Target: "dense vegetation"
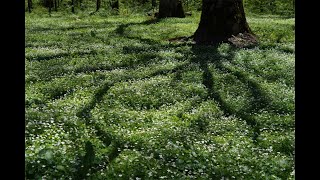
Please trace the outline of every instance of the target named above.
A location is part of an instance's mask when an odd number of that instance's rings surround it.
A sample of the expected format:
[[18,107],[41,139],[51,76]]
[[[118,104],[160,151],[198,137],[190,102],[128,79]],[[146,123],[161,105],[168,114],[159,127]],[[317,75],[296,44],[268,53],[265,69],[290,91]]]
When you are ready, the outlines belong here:
[[119,16],[106,9],[89,16],[89,11],[94,11],[94,1],[92,1],[92,10],[84,9],[73,14],[65,9],[49,14],[44,8],[38,7],[31,13],[26,13],[26,41],[25,45],[26,117],[26,179],[35,179],[131,179],[294,179],[294,116],[295,56],[294,19],[276,15],[250,14],[247,18],[249,24],[260,40],[259,46],[247,49],[235,48],[227,44],[221,44],[217,46],[196,46],[191,42],[168,42],[170,38],[192,35],[196,29],[200,18],[200,12],[193,11],[193,15],[185,18],[171,18],[160,20],[122,8]]
[[[289,16],[294,16],[294,4],[295,0],[243,0],[247,13],[264,14],[273,14]],[[152,10],[158,10],[159,0],[155,0],[156,4],[155,3],[156,7],[152,7],[152,0],[119,0],[120,6],[120,11],[124,13],[129,13],[146,12]],[[96,11],[96,0],[74,0],[75,8],[76,13],[80,11]],[[182,0],[185,11],[201,11],[201,0]],[[53,1],[57,1],[57,11],[66,11],[71,12],[72,2],[71,0],[52,0]],[[35,9],[44,8],[48,8],[48,3],[50,0],[32,0],[33,8]],[[101,0],[101,10],[106,12],[104,13],[111,13],[111,3],[117,0]],[[25,0],[26,6],[26,12],[27,10],[27,0]],[[54,3],[51,5],[54,6]]]

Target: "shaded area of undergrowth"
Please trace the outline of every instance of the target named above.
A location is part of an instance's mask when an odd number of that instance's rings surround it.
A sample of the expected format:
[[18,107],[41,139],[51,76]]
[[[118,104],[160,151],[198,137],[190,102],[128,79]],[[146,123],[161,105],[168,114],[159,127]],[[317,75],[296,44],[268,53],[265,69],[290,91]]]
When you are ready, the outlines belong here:
[[176,43],[167,40],[171,38],[192,35],[198,25],[199,15],[179,19],[173,18],[159,21],[141,16],[125,17],[111,16],[106,18],[95,15],[89,17],[73,15],[65,16],[54,14],[50,17],[40,17],[31,14],[26,17],[26,179],[69,179],[222,179],[294,179],[294,27],[294,19],[267,17],[248,17],[249,24],[261,41],[259,47],[238,49],[226,44],[211,46],[197,46],[190,42]]

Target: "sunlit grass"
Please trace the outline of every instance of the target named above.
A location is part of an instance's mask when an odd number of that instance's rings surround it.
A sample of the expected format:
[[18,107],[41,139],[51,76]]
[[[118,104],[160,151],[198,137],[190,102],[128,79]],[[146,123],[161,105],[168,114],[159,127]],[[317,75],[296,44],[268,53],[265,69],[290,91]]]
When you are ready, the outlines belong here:
[[169,43],[170,38],[192,35],[199,23],[200,14],[196,13],[183,19],[174,18],[157,21],[149,17],[140,15],[128,16],[111,16],[78,14],[70,15],[60,12],[50,15],[26,14],[26,46],[25,50],[26,88],[26,171],[27,179],[48,178],[64,179],[89,177],[93,179],[196,179],[294,179],[294,118],[295,56],[294,19],[287,19],[276,16],[247,16],[250,27],[260,40],[260,45],[250,49],[236,49],[227,44],[222,44],[217,47],[196,47],[189,43]]

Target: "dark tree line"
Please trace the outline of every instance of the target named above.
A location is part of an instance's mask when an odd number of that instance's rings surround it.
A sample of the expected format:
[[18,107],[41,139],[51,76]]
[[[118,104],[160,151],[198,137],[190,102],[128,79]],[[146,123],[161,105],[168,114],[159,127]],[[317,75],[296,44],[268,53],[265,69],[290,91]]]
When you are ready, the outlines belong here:
[[[119,0],[111,0],[110,2],[109,0],[110,7],[113,9],[119,9]],[[96,3],[96,11],[100,11],[99,10],[101,7],[101,0],[97,0]]]
[[[246,0],[242,3],[245,3],[246,10],[255,13],[266,13],[288,15],[294,15],[295,7],[295,0]],[[150,4],[153,9],[156,7],[160,8],[158,4],[169,4],[164,6],[170,8],[160,12],[165,17],[170,17],[170,14],[176,14],[169,11],[174,11],[176,10],[169,10],[172,9],[184,10],[180,7],[177,7],[177,1],[179,6],[181,5],[185,6],[185,10],[190,11],[194,10],[201,11],[202,7],[202,0],[143,0],[121,0],[128,5],[141,5],[150,8]],[[102,6],[102,2],[104,2],[111,6],[112,3],[113,9],[118,9],[117,2],[119,5],[119,1],[111,0],[65,0],[63,4],[67,4],[71,6],[73,5],[72,12],[75,12],[76,8],[79,4],[82,9],[86,6],[82,6],[83,2],[87,2],[84,4],[92,3],[96,3],[96,10],[99,10]],[[43,6],[48,8],[50,7],[57,11],[62,1],[63,0],[38,0],[35,2],[31,0],[27,0],[27,11],[32,12],[34,5],[39,4],[36,2],[40,2]],[[179,17],[174,15],[171,17]]]
[[[194,41],[198,44],[212,44],[222,42],[230,42],[234,44],[245,41],[252,43],[256,43],[257,39],[252,32],[247,22],[243,5],[243,0],[202,0],[202,11],[199,25],[192,37]],[[185,15],[182,2],[181,0],[160,0],[158,18],[177,17],[183,18]],[[57,12],[58,3],[63,0],[44,0],[44,4],[49,8],[49,13],[51,13],[52,6]],[[119,0],[110,0],[109,2],[112,9],[119,9]],[[101,8],[101,0],[96,0],[96,12]],[[75,0],[71,0],[72,13],[75,13]],[[28,0],[28,9],[31,13],[32,5],[32,0]],[[150,0],[139,0],[140,3],[145,3],[150,2]],[[152,6],[156,6],[156,0],[151,0]]]
[[[58,11],[58,8],[62,2],[62,0],[41,0],[40,2],[44,7],[48,8],[50,14],[53,8],[55,11]],[[74,13],[75,13],[75,8],[77,3],[79,3],[81,8],[83,1],[84,0],[71,0],[69,2],[71,6],[71,12]],[[119,0],[111,0],[109,1],[111,9],[119,9]],[[27,8],[29,13],[31,13],[33,8],[33,4],[32,0],[27,0]],[[98,11],[100,9],[102,0],[97,0],[96,3],[96,11]],[[151,0],[153,1],[155,0]]]

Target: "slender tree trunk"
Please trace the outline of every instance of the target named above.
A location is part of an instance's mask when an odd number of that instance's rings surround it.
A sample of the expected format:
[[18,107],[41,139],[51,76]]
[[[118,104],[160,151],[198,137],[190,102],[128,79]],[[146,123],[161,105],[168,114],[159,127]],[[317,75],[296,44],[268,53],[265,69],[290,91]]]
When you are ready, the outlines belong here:
[[28,0],[27,3],[28,1],[28,9],[29,13],[31,13],[32,5],[32,0]]
[[295,13],[295,0],[293,0],[293,10]]
[[186,2],[186,10],[188,13],[189,9],[189,0],[184,1]]
[[263,1],[259,1],[259,9],[261,14],[264,10],[264,8],[263,5],[264,7]]
[[57,0],[54,0],[54,5],[55,11],[59,11],[57,9]]
[[159,13],[158,17],[160,18],[173,17],[177,17],[184,18],[185,16],[185,15],[182,4],[181,0],[160,0],[159,9]]
[[275,0],[269,0],[268,6],[270,7],[266,8],[270,11],[272,12],[270,13],[274,13],[276,11],[276,7]]
[[72,0],[72,13],[75,13],[75,0]]
[[119,0],[115,0],[117,1],[110,1],[111,8],[114,9],[118,10],[119,8]]
[[52,0],[48,0],[49,2],[49,14],[51,14],[52,4]]
[[151,3],[152,3],[152,7],[156,7],[156,0],[152,0]]
[[96,10],[97,12],[100,8],[101,4],[101,0],[97,0],[96,3]]
[[[247,23],[243,6],[243,0],[203,0],[202,8],[202,12],[200,22],[198,28],[194,34],[194,39],[197,44],[211,44],[229,41],[234,44],[241,46],[241,43],[257,43],[257,40]],[[241,38],[244,41],[240,41]]]

